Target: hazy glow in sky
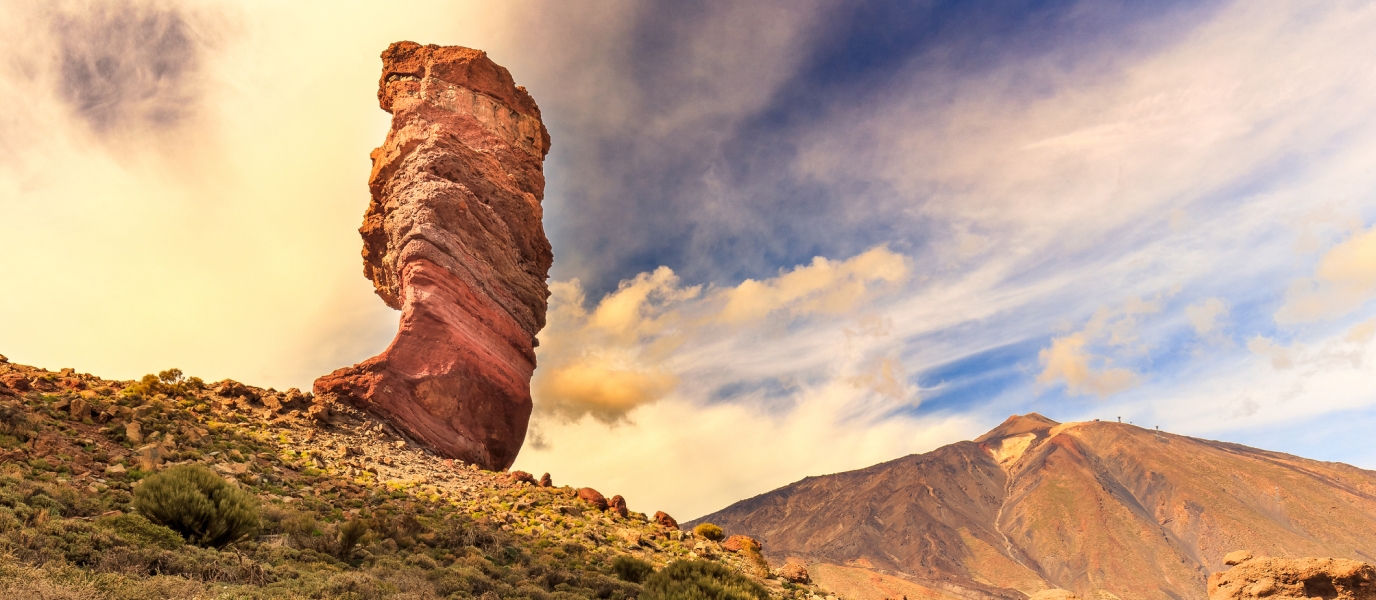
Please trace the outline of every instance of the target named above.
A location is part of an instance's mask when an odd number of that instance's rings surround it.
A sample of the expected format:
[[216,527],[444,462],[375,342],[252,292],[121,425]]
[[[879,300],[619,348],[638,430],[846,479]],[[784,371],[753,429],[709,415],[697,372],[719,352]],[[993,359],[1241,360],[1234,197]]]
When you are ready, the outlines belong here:
[[129,1],[8,3],[0,14],[0,227],[0,350],[17,362],[130,378],[174,366],[209,380],[229,377],[266,386],[307,388],[315,376],[374,355],[389,342],[397,320],[362,277],[357,228],[367,201],[368,152],[383,140],[389,117],[375,105],[380,50],[400,39],[483,48],[533,93],[551,133],[545,225],[555,249],[549,326],[540,336],[533,429],[516,467],[626,497],[632,509],[691,518],[808,475],[857,468],[977,435],[1013,413],[1036,411],[1061,421],[1109,418],[1376,468],[1366,438],[1376,421],[1376,73],[1376,6],[1361,2],[1162,2],[945,3],[804,1],[735,3],[565,2],[302,3]]

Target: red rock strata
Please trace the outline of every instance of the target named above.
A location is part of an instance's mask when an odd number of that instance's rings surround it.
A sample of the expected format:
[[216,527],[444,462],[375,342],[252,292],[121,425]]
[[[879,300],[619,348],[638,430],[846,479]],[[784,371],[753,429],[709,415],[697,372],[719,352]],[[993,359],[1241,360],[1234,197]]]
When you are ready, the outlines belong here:
[[535,335],[544,325],[548,292],[545,282],[553,254],[542,229],[543,163],[550,141],[533,98],[480,50],[399,42],[385,50],[378,96],[381,107],[394,115],[387,141],[372,153],[371,200],[362,225],[364,272],[388,306],[403,311],[398,335],[383,354],[316,380],[316,395],[333,396],[387,419],[407,435],[443,455],[494,470],[510,467],[523,443],[532,406],[529,384],[535,364]]

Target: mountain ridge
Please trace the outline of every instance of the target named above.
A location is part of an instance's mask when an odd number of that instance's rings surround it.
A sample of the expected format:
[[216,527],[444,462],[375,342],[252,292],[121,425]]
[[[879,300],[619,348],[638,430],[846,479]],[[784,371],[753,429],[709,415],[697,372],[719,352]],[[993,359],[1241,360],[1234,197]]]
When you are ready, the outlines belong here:
[[762,540],[770,557],[800,556],[849,577],[898,576],[940,597],[1021,598],[1046,589],[1064,588],[1089,598],[1106,593],[1119,598],[1202,599],[1208,574],[1224,569],[1223,555],[1244,547],[1277,556],[1337,556],[1369,561],[1376,544],[1376,473],[1340,463],[1327,463],[1227,442],[1200,439],[1113,422],[1059,423],[1036,413],[1015,415],[982,436],[856,470],[808,478],[737,503],[686,524],[709,522]]

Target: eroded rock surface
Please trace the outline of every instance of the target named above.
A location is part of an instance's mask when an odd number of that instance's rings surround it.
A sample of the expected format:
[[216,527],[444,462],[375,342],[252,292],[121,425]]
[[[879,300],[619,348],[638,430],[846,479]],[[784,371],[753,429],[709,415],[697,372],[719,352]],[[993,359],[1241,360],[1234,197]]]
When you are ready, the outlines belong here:
[[369,183],[372,197],[362,225],[364,272],[386,304],[403,312],[398,334],[385,353],[359,364],[336,371],[315,381],[316,395],[338,398],[386,419],[409,437],[443,455],[497,470],[511,466],[523,442],[531,409],[529,383],[535,364],[535,336],[544,324],[548,292],[545,282],[553,254],[542,229],[543,160],[550,143],[534,100],[480,50],[399,42],[385,50],[378,95],[381,108],[393,114],[392,128],[384,144],[372,152],[373,168]]
[[1236,562],[1230,569],[1212,574],[1208,582],[1208,596],[1210,600],[1253,600],[1264,598],[1276,600],[1320,598],[1324,600],[1376,600],[1376,568],[1369,564],[1355,560],[1328,558],[1296,558],[1253,557],[1246,552],[1247,557]]

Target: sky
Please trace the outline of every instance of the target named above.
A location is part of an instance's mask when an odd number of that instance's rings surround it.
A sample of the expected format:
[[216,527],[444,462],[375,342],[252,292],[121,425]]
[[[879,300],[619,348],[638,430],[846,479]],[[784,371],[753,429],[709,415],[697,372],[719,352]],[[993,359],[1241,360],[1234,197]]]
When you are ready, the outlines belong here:
[[174,366],[206,379],[308,389],[314,377],[378,354],[392,339],[399,315],[384,305],[363,276],[357,227],[368,201],[369,150],[381,144],[390,123],[375,97],[381,49],[398,40],[482,48],[533,94],[550,132],[544,226],[554,248],[548,327],[540,333],[531,432],[514,467],[627,498],[630,509],[690,519],[805,477],[862,467],[979,435],[1011,415],[1035,411],[1061,422],[1104,418],[1376,469],[1376,453],[1366,441],[1376,422],[1376,69],[1376,4],[1343,1],[1127,2],[676,1],[317,2],[122,0],[45,2],[16,0],[0,8],[0,352],[16,362],[128,379]]

